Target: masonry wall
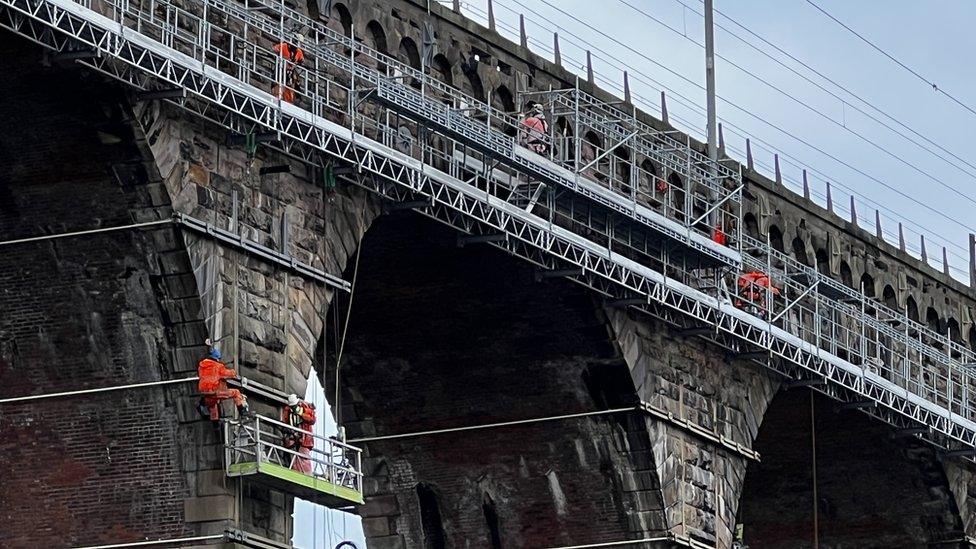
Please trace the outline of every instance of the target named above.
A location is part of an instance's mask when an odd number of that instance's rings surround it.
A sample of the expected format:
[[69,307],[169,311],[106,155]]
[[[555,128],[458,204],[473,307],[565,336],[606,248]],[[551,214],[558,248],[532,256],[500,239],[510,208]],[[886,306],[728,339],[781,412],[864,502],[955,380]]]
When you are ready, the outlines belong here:
[[[154,161],[176,211],[219,228],[229,230],[248,241],[279,252],[298,262],[334,275],[341,272],[362,234],[379,211],[376,201],[351,188],[325,189],[303,165],[262,147],[251,159],[241,146],[228,146],[229,134],[210,125],[187,119],[178,111],[153,102],[137,106],[139,127],[145,132]],[[223,350],[228,363],[247,378],[286,392],[303,396],[329,305],[336,290],[289,268],[204,235],[187,234],[188,259],[198,289],[207,336]],[[225,483],[219,495],[237,502],[239,509],[233,511],[247,531],[279,540],[291,539],[292,498],[286,494],[263,488],[245,479],[243,483],[243,498],[236,498],[236,483]],[[223,466],[213,446],[199,445],[195,463],[199,470],[212,470]],[[252,407],[259,413],[277,418],[277,404],[252,398]],[[274,166],[286,172],[262,174],[262,169]]]
[[[177,351],[195,344],[188,336],[203,327],[193,322],[195,299],[181,238],[170,226],[4,246],[0,255],[0,398],[172,379]],[[178,386],[0,406],[0,519],[0,545],[7,547],[58,547],[177,537],[192,532],[184,525],[184,498],[197,491],[193,476],[186,476],[180,446],[191,438],[178,422],[177,407],[188,391]],[[0,241],[114,226],[166,218],[169,201],[150,175],[117,92],[82,73],[60,67],[46,67],[38,49],[4,33],[0,38],[2,72],[19,76],[6,82],[0,118],[7,133],[0,143]]]
[[[712,439],[725,437],[749,449],[777,385],[756,366],[727,361],[718,351],[619,311],[603,311],[581,290],[563,282],[533,283],[531,270],[498,254],[452,250],[449,236],[411,222],[379,228],[375,256],[367,236],[359,301],[354,310],[342,413],[355,437],[453,425],[453,420],[491,421],[646,402],[672,414],[671,420],[632,415],[586,418],[455,437],[448,447],[435,438],[368,444],[369,503],[362,510],[371,540],[390,546],[412,546],[442,530],[444,543],[484,546],[503,536],[506,546],[624,539],[672,532],[728,547],[749,460]],[[12,247],[0,260],[0,396],[190,375],[210,336],[245,376],[302,395],[322,337],[334,292],[289,270],[209,239],[171,227]],[[4,36],[0,60],[16,79],[1,117],[19,138],[0,142],[0,227],[3,239],[163,218],[176,210],[350,279],[350,260],[380,209],[377,201],[352,188],[323,189],[303,166],[262,149],[252,161],[222,131],[152,102],[128,107],[116,88],[65,67],[42,68],[38,51]],[[28,545],[38,536],[16,503],[26,496],[46,504],[30,517],[64,519],[64,528],[41,532],[49,544],[112,542],[218,530],[234,519],[253,532],[287,540],[291,498],[247,484],[240,501],[220,470],[219,441],[211,425],[194,415],[192,391],[173,388],[110,398],[0,409],[4,466],[19,473],[3,485],[1,544]],[[908,310],[914,301],[918,317],[959,334],[972,334],[972,291],[747,169],[749,232],[763,238],[776,226],[787,250],[806,261],[825,256],[824,271],[854,286],[868,274],[875,293]],[[399,1],[333,2],[330,26],[356,30],[363,42],[408,61],[425,19],[434,22],[438,49],[431,71],[502,109],[516,110],[519,89],[569,86],[571,74],[434,3]],[[946,464],[957,508],[972,532],[971,466]],[[289,174],[261,175],[260,167],[288,165]],[[231,218],[235,193],[240,217]],[[642,114],[652,126],[668,126]]]

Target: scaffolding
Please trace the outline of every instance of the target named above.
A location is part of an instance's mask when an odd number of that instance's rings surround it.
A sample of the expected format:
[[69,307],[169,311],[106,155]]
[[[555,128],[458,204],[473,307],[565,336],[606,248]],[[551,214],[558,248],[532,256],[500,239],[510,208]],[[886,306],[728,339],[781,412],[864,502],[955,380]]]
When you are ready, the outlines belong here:
[[[196,0],[182,5],[162,0],[0,0],[0,25],[120,81],[239,134],[274,133],[278,141],[267,144],[319,168],[337,162],[354,167],[349,181],[528,261],[545,273],[566,277],[604,295],[610,304],[636,308],[793,379],[860,408],[897,427],[962,456],[976,453],[976,419],[971,404],[973,353],[955,342],[793,260],[741,232],[741,175],[737,164],[708,161],[685,137],[651,127],[631,112],[573,89],[520,93],[520,99],[536,98],[554,119],[544,155],[519,145],[521,122],[516,114],[501,112],[414,67],[403,64],[271,0]],[[735,279],[743,270],[763,270],[780,290],[777,296],[767,286],[763,302],[737,306]],[[290,67],[271,47],[294,32],[303,28],[306,58],[304,65]],[[294,85],[292,104],[270,90]],[[662,168],[676,175],[666,181],[655,171]],[[284,80],[288,70],[297,71],[298,78]]]

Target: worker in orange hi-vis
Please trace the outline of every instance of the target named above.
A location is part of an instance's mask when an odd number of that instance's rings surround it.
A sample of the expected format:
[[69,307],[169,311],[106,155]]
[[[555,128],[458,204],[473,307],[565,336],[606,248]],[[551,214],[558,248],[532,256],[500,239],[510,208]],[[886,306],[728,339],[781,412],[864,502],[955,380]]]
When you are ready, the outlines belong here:
[[237,378],[236,370],[227,368],[225,364],[220,361],[222,357],[220,350],[215,347],[210,350],[209,356],[200,361],[198,365],[198,389],[203,394],[202,405],[209,410],[210,419],[215,421],[219,420],[219,405],[223,400],[232,399],[237,407],[239,414],[243,416],[249,412],[246,398],[239,390],[228,388],[226,379]]
[[304,42],[304,36],[297,33],[294,45],[286,41],[281,41],[273,47],[274,51],[283,58],[285,62],[284,73],[284,80],[283,84],[275,84],[272,90],[274,96],[281,99],[286,102],[294,104],[295,100],[295,90],[300,86],[300,77],[298,67],[303,63],[305,56],[302,46]]
[[735,300],[735,307],[742,309],[757,315],[761,318],[765,318],[767,310],[766,296],[767,290],[774,297],[780,295],[780,290],[772,284],[769,276],[765,272],[751,271],[739,276],[737,283],[739,299]]
[[527,104],[527,117],[522,121],[521,125],[519,142],[528,149],[539,154],[544,155],[548,154],[548,146],[546,143],[549,131],[549,124],[544,115],[542,105],[534,101]]
[[299,398],[294,394],[289,394],[287,406],[282,409],[282,422],[294,428],[287,431],[283,437],[283,444],[285,448],[297,452],[300,456],[292,455],[291,464],[291,469],[307,474],[312,474],[311,461],[309,457],[314,446],[313,428],[316,420],[315,405]]

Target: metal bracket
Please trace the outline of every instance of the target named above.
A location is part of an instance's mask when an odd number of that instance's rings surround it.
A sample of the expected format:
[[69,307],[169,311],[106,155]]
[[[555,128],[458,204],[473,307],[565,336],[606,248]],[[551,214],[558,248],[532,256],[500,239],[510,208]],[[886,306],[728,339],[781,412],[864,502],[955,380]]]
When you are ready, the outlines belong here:
[[877,402],[871,401],[855,401],[857,402],[842,403],[838,404],[835,408],[839,411],[848,410],[858,410],[862,409],[871,408],[875,406]]
[[500,242],[507,242],[508,238],[507,234],[503,233],[497,234],[473,235],[459,235],[457,238],[457,243],[458,247],[463,247],[468,244]]
[[141,102],[156,100],[175,99],[185,99],[187,96],[185,88],[166,88],[156,90],[146,91],[135,93],[136,101]]
[[431,206],[431,201],[427,200],[419,200],[415,201],[398,202],[386,204],[384,208],[387,212],[394,212],[427,208]]
[[583,270],[579,268],[574,269],[541,270],[540,270],[535,273],[536,282],[546,278],[552,278],[567,277],[580,276],[584,274]]

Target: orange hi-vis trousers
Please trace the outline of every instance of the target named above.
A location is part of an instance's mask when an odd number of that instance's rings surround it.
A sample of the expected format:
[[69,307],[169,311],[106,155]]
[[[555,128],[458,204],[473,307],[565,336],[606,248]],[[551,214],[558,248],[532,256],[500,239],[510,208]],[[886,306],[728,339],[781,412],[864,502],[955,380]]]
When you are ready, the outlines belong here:
[[233,399],[236,406],[240,407],[244,405],[246,401],[245,396],[237,389],[221,389],[211,393],[207,393],[206,396],[211,396],[221,400]]

